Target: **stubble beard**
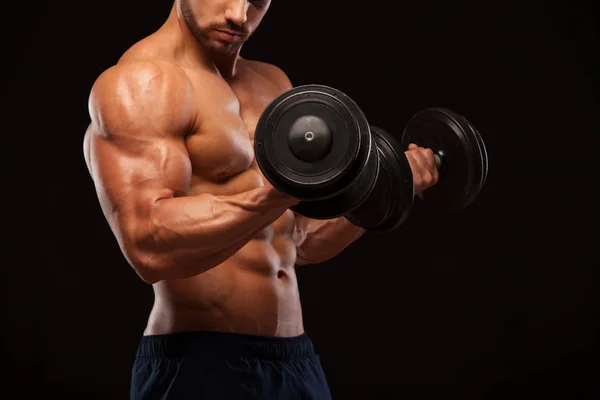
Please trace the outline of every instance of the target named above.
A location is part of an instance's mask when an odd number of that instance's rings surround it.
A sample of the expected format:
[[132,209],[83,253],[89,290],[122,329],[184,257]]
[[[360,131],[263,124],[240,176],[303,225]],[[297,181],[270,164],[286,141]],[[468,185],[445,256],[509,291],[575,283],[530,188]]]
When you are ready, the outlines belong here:
[[242,43],[229,43],[221,42],[210,37],[208,33],[212,28],[209,27],[204,29],[198,24],[190,4],[189,0],[180,0],[180,7],[184,21],[192,34],[199,43],[211,53],[223,55],[232,55],[240,51]]

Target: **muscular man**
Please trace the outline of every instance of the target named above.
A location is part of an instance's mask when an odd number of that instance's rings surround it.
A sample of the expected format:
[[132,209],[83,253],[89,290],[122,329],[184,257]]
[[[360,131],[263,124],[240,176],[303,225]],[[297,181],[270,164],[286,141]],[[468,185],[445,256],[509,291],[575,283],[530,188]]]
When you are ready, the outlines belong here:
[[[311,220],[288,210],[299,201],[275,190],[263,177],[253,156],[253,137],[257,121],[268,102],[292,86],[288,78],[278,67],[240,57],[240,48],[260,23],[270,5],[270,0],[177,0],[163,26],[127,50],[117,63],[99,76],[92,88],[89,101],[91,122],[84,139],[85,158],[105,216],[127,261],[143,281],[154,286],[155,301],[139,346],[132,373],[131,399],[325,399],[330,397],[327,381],[311,342],[304,331],[294,266],[321,262],[335,256],[364,233],[345,219]],[[437,173],[431,151],[413,146],[407,151],[418,192],[436,183]]]

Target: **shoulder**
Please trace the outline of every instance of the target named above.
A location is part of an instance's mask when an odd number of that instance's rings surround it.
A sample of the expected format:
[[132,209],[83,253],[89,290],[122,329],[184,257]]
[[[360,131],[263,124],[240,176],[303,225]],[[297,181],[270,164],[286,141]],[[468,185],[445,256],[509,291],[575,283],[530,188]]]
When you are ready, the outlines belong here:
[[191,84],[184,70],[176,64],[156,59],[138,59],[120,62],[104,71],[100,74],[93,84],[89,97],[89,109],[93,122],[99,122],[114,118],[122,119],[127,118],[140,118],[142,113],[145,117],[169,117],[168,113],[193,111],[193,92]]
[[123,94],[127,92],[142,90],[146,93],[148,90],[169,89],[180,89],[189,85],[189,81],[185,72],[182,68],[172,63],[161,60],[145,59],[140,59],[120,62],[102,72],[95,81],[92,87],[91,96],[116,95]]
[[285,72],[279,67],[273,64],[268,63],[259,61],[251,60],[247,60],[249,67],[253,69],[257,73],[277,86],[281,90],[283,91],[291,89],[293,86],[289,78]]

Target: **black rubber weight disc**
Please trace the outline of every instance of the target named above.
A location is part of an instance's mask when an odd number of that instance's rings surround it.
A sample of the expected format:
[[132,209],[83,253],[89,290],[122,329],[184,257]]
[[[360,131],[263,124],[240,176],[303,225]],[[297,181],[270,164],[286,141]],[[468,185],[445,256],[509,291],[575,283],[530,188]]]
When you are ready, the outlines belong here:
[[[257,162],[264,176],[275,188],[296,198],[309,201],[323,200],[339,194],[353,182],[362,170],[368,158],[371,147],[371,138],[367,120],[364,114],[352,99],[338,90],[322,85],[302,85],[283,93],[270,103],[260,117],[255,132],[254,145]],[[311,138],[304,143],[305,134],[311,130]]]
[[302,201],[290,209],[295,212],[306,217],[317,219],[330,219],[340,217],[360,206],[369,199],[376,183],[379,172],[379,160],[376,146],[372,144],[369,157],[362,170],[354,181],[344,190],[340,194],[323,200],[315,201]]
[[394,230],[402,224],[409,216],[412,209],[414,193],[414,189],[410,165],[402,150],[400,143],[390,134],[381,128],[371,125],[371,132],[378,151],[379,161],[379,172],[377,181],[374,188],[364,203],[350,213],[347,218],[350,222],[367,229],[378,232],[389,232]]
[[423,192],[422,203],[437,212],[446,214],[461,210],[471,204],[485,183],[488,166],[487,152],[483,141],[479,133],[467,119],[447,109],[441,108],[428,108],[414,115],[407,124],[401,142],[402,149],[407,149],[410,143],[414,143],[421,147],[430,148],[435,152],[443,150],[445,164],[437,184]]
[[467,127],[468,126],[472,131],[473,135],[477,140],[481,152],[483,167],[483,171],[481,179],[481,184],[478,193],[484,186],[487,179],[488,169],[488,156],[486,147],[483,139],[472,123],[470,123],[464,116],[460,116]]

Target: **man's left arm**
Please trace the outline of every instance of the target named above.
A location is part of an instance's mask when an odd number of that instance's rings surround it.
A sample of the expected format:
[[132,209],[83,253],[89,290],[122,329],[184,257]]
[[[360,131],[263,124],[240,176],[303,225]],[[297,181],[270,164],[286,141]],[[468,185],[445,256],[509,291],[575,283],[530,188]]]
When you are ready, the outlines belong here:
[[364,234],[365,230],[353,224],[343,217],[333,219],[319,220],[309,218],[296,214],[295,215],[294,241],[297,251],[296,265],[314,264],[326,261],[336,256]]

